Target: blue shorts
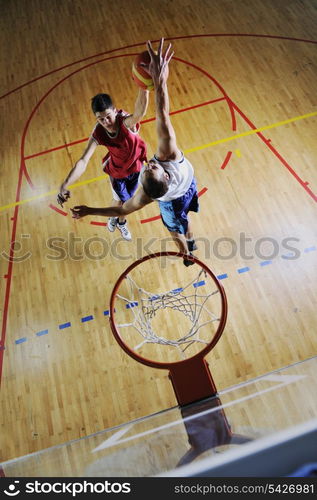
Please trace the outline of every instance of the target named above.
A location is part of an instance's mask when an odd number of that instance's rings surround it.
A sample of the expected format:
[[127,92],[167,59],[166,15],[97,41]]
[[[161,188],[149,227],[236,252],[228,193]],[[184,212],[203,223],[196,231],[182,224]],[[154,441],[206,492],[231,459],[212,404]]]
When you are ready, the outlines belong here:
[[114,192],[121,201],[124,202],[131,198],[135,192],[138,186],[139,171],[131,174],[124,178],[119,179],[109,176],[110,178],[111,186]]
[[196,180],[194,178],[187,192],[181,197],[171,201],[159,201],[160,212],[161,218],[164,224],[170,232],[175,232],[186,235],[188,227],[188,219],[187,215],[189,211],[198,212],[199,210],[199,206],[197,188]]

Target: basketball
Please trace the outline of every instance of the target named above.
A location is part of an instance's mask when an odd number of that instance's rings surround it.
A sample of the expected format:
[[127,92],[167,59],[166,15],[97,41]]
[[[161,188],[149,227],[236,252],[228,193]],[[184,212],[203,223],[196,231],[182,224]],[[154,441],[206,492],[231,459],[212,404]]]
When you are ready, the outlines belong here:
[[148,90],[154,90],[154,84],[152,79],[148,72],[140,65],[142,63],[149,64],[150,60],[150,56],[148,51],[144,51],[136,56],[133,62],[132,67],[132,77],[136,84],[143,89]]

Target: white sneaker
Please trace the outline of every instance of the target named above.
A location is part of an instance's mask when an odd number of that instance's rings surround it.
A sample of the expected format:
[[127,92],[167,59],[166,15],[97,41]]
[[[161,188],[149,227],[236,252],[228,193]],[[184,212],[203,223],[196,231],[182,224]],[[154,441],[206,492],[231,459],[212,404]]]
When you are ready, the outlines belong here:
[[110,217],[108,220],[107,227],[110,232],[114,232],[116,228],[118,220],[118,218],[116,217]]
[[120,232],[123,239],[130,241],[132,238],[131,234],[128,228],[127,227],[127,222],[123,223],[125,224],[120,224],[118,221],[117,226]]

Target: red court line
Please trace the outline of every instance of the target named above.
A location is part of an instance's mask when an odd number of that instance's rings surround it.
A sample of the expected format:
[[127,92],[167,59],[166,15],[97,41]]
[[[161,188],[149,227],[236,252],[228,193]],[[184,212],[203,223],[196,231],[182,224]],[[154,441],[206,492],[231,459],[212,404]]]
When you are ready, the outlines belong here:
[[[302,186],[315,202],[317,202],[317,196],[313,192],[308,186],[307,182],[302,179],[276,149],[272,145],[270,140],[266,139],[264,135],[260,132],[256,132],[258,136],[266,145],[280,161],[288,170],[299,183]],[[251,129],[256,130],[257,128],[249,119],[238,107],[234,102],[233,106],[235,109],[251,128]]]
[[232,130],[235,131],[237,130],[236,119],[233,106],[233,103],[231,99],[227,97],[227,103],[229,107],[231,115],[232,123]]
[[198,192],[198,197],[202,196],[208,189],[209,188],[205,187],[201,189],[202,190]]
[[227,154],[227,155],[221,167],[221,169],[224,169],[227,165],[232,155],[232,153],[230,150]]
[[[9,262],[8,266],[7,275],[4,303],[2,321],[1,335],[0,346],[0,386],[2,379],[2,374],[4,351],[6,332],[7,319],[12,278],[13,261],[14,251],[14,247],[13,243],[16,237],[17,223],[18,218],[19,206],[17,205],[14,210],[14,216],[13,220],[11,236],[10,245]],[[23,162],[21,158],[20,166],[19,170],[17,187],[16,192],[16,201],[19,201],[21,192],[22,180],[24,172],[23,171]]]
[[141,225],[142,224],[154,221],[161,219],[161,217],[162,216],[158,215],[150,218],[140,220]]
[[[158,215],[150,218],[140,220],[141,225],[142,224],[155,221],[161,219],[161,217],[162,216]],[[199,193],[198,191],[198,197],[199,197],[205,193],[208,189],[207,187],[203,187]]]
[[35,187],[33,183],[25,166],[25,164],[23,161],[23,173],[25,176],[28,183],[32,189],[35,189]]
[[[301,42],[315,44],[317,44],[317,41],[313,40],[280,36],[276,35],[257,34],[239,33],[234,34],[222,33],[217,33],[213,34],[199,34],[165,38],[166,41],[170,41],[195,38],[206,38],[229,37],[238,37],[243,38],[243,37],[276,39],[288,41]],[[0,100],[19,90],[41,79],[51,75],[57,72],[88,60],[121,50],[125,50],[130,48],[143,47],[145,46],[144,42],[109,50],[80,59],[74,62],[64,65],[48,72],[20,85],[17,87],[0,96]],[[158,42],[160,40],[153,40],[152,43]]]
[[[43,155],[59,150],[75,145],[81,143],[88,141],[88,137],[82,139],[61,145],[53,148],[29,155],[24,158],[25,160],[34,158]],[[191,110],[211,104],[224,100],[225,100],[225,96],[217,99],[207,101],[202,103],[178,110],[170,112],[170,115],[173,115]],[[148,123],[157,120],[153,117],[139,122],[142,124]]]
[[49,207],[58,213],[64,216],[66,216],[69,214],[65,212],[52,204],[49,204]]
[[[190,106],[186,108],[182,108],[182,109],[170,112],[170,115],[173,115],[191,110],[204,106],[215,103],[221,101],[226,100],[226,97],[222,97],[220,98],[219,98],[211,100],[195,105]],[[141,121],[142,124],[145,123],[149,122],[154,121],[156,120],[155,116],[154,118],[152,118]],[[186,63],[189,64],[191,63]]]
[[289,171],[293,176],[300,184],[312,198],[316,203],[317,201],[317,197],[314,193],[308,186],[309,183],[307,181],[303,181],[300,177],[294,170],[281,155],[272,145],[270,142],[265,143],[273,153]]
[[58,150],[62,149],[81,143],[85,142],[88,140],[88,136],[87,138],[82,139],[68,143],[46,150],[36,153],[31,155],[25,156],[25,160],[32,159],[32,158],[47,154]]
[[100,226],[107,226],[107,223],[92,221],[91,220],[90,224]]

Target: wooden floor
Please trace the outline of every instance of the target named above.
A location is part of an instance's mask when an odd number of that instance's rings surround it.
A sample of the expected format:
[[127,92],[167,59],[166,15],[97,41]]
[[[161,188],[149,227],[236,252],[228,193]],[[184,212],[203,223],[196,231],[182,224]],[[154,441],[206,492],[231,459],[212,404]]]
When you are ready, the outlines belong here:
[[[221,340],[207,358],[218,389],[223,389],[317,354],[316,323],[316,301],[317,101],[317,0],[304,0],[142,0],[81,0],[77,2],[65,0],[8,0],[1,5],[1,112],[2,116],[0,210],[1,221],[0,300],[2,330],[0,357],[1,397],[1,462],[102,430],[177,404],[167,372],[141,365],[126,355],[113,338],[105,311],[109,310],[109,297],[117,277],[135,258],[161,249],[168,234],[160,221],[146,221],[159,213],[155,203],[128,218],[134,241],[125,243],[100,224],[106,221],[98,217],[76,221],[71,218],[69,208],[77,204],[107,205],[111,198],[108,180],[103,176],[100,161],[105,152],[99,147],[81,180],[83,184],[72,189],[72,198],[62,211],[56,202],[56,191],[75,161],[79,158],[95,121],[90,109],[90,98],[101,91],[112,94],[117,106],[132,112],[137,90],[129,74],[133,55],[145,48],[144,41],[165,37],[172,41],[176,56],[171,64],[169,84],[172,118],[179,145],[195,167],[202,210],[192,218],[199,247],[197,254],[222,280],[230,306],[227,325]],[[152,153],[156,144],[153,94],[141,133]]]

